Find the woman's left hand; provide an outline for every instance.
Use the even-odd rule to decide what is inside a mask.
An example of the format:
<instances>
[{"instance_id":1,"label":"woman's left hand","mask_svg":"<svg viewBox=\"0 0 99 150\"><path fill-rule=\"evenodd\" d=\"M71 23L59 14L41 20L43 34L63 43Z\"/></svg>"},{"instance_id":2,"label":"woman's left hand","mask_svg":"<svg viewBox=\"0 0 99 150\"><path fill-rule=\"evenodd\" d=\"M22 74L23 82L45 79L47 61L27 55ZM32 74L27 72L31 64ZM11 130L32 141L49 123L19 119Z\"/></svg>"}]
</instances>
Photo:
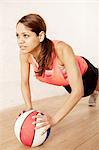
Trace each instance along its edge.
<instances>
[{"instance_id":1,"label":"woman's left hand","mask_svg":"<svg viewBox=\"0 0 99 150\"><path fill-rule=\"evenodd\" d=\"M44 130L43 133L41 134L43 134L50 128L55 125L55 124L52 117L51 117L46 113L43 114L45 115L39 115L41 114L37 115L31 117L35 120L36 119L38 118L38 120L32 122L34 123L31 124L35 124L40 123L38 127L37 125L35 128L36 130L42 128L43 126Z\"/></svg>"}]
</instances>

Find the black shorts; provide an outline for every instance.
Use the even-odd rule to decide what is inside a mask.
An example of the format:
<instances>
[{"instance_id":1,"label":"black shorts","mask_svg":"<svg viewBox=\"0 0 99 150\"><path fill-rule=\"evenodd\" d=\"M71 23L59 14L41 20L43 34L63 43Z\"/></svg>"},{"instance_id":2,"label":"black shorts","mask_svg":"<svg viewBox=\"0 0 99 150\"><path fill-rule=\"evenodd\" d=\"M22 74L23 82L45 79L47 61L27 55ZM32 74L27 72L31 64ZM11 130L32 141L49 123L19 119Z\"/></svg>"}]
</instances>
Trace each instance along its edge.
<instances>
[{"instance_id":1,"label":"black shorts","mask_svg":"<svg viewBox=\"0 0 99 150\"><path fill-rule=\"evenodd\" d=\"M97 84L98 76L99 75L98 72L98 68L94 67L86 58L82 57L87 63L88 64L88 68L84 75L82 77L84 89L84 96L82 97L88 96L93 93L95 89ZM70 93L71 93L71 89L70 85L66 85L68 86L64 86L65 89Z\"/></svg>"}]
</instances>

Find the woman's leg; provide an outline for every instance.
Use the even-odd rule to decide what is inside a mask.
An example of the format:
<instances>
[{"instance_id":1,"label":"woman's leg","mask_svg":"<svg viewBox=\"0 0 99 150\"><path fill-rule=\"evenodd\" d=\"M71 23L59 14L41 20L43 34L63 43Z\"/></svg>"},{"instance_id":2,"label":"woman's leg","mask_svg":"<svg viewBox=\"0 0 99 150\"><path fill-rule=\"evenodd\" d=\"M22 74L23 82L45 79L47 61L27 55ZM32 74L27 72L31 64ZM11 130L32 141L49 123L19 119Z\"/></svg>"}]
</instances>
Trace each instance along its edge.
<instances>
[{"instance_id":1,"label":"woman's leg","mask_svg":"<svg viewBox=\"0 0 99 150\"><path fill-rule=\"evenodd\" d=\"M98 79L96 89L94 90L99 91L99 76L98 74Z\"/></svg>"},{"instance_id":2,"label":"woman's leg","mask_svg":"<svg viewBox=\"0 0 99 150\"><path fill-rule=\"evenodd\" d=\"M99 76L98 79L95 91L90 95L89 102L89 106L96 106L96 102L99 92Z\"/></svg>"}]
</instances>

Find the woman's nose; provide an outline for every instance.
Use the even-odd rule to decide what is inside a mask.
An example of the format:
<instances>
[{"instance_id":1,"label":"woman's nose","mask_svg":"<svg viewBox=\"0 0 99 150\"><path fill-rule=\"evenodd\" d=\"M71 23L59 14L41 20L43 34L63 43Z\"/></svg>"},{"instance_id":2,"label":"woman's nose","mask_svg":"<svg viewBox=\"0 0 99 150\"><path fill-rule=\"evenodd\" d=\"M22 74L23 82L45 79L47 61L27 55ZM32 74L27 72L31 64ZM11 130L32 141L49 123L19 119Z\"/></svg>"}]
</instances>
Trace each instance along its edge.
<instances>
[{"instance_id":1,"label":"woman's nose","mask_svg":"<svg viewBox=\"0 0 99 150\"><path fill-rule=\"evenodd\" d=\"M25 41L23 37L21 37L18 39L18 43L21 44L25 43Z\"/></svg>"}]
</instances>

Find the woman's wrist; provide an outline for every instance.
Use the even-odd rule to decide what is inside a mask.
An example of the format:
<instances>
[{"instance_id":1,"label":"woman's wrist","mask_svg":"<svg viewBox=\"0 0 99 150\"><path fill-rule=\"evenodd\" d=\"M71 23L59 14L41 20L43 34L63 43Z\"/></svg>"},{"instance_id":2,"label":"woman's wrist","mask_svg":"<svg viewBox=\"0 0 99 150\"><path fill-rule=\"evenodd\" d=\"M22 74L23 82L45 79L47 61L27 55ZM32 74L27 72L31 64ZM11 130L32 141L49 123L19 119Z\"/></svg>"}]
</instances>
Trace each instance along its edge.
<instances>
[{"instance_id":1,"label":"woman's wrist","mask_svg":"<svg viewBox=\"0 0 99 150\"><path fill-rule=\"evenodd\" d=\"M52 119L52 123L53 125L51 126L54 126L59 122L54 116Z\"/></svg>"},{"instance_id":2,"label":"woman's wrist","mask_svg":"<svg viewBox=\"0 0 99 150\"><path fill-rule=\"evenodd\" d=\"M60 113L56 113L58 114L54 115L52 121L54 125L55 125L61 121L64 117L63 116L61 117Z\"/></svg>"},{"instance_id":3,"label":"woman's wrist","mask_svg":"<svg viewBox=\"0 0 99 150\"><path fill-rule=\"evenodd\" d=\"M31 106L26 106L26 110L29 111L27 110L32 110L34 108Z\"/></svg>"}]
</instances>

